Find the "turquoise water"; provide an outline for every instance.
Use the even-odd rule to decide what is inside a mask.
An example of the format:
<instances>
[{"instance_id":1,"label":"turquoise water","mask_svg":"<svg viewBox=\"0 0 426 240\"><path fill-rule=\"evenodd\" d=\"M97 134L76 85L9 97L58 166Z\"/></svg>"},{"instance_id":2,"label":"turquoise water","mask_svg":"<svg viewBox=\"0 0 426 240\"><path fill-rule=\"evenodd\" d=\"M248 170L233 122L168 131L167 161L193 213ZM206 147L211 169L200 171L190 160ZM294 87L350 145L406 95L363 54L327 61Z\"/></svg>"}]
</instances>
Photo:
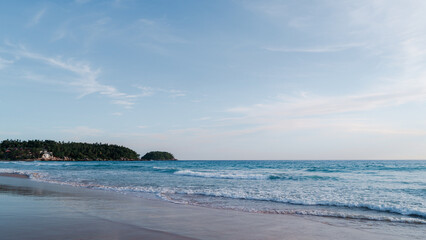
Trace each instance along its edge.
<instances>
[{"instance_id":1,"label":"turquoise water","mask_svg":"<svg viewBox=\"0 0 426 240\"><path fill-rule=\"evenodd\" d=\"M144 197L153 197L176 203L271 214L289 214L386 222L396 222L410 224L426 224L426 161L185 161L163 162L36 162L0 162L0 172L17 172L29 174L33 180L72 185L74 186L112 191Z\"/></svg>"}]
</instances>

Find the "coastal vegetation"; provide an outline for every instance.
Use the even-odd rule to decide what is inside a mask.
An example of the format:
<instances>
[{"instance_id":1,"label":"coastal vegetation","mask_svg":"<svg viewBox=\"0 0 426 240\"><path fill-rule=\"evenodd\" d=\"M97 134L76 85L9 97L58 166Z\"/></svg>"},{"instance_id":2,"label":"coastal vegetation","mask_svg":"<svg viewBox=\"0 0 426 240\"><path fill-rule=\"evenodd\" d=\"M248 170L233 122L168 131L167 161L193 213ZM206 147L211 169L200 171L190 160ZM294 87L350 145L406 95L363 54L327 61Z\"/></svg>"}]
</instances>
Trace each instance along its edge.
<instances>
[{"instance_id":1,"label":"coastal vegetation","mask_svg":"<svg viewBox=\"0 0 426 240\"><path fill-rule=\"evenodd\" d=\"M143 160L176 160L174 156L171 153L158 151L152 151L147 153L140 159Z\"/></svg>"},{"instance_id":2,"label":"coastal vegetation","mask_svg":"<svg viewBox=\"0 0 426 240\"><path fill-rule=\"evenodd\" d=\"M31 140L27 141L15 140L5 140L0 143L0 160L56 160L79 161L104 160L139 160L139 154L129 148L112 144L92 143L64 142L58 142L50 140Z\"/></svg>"}]
</instances>

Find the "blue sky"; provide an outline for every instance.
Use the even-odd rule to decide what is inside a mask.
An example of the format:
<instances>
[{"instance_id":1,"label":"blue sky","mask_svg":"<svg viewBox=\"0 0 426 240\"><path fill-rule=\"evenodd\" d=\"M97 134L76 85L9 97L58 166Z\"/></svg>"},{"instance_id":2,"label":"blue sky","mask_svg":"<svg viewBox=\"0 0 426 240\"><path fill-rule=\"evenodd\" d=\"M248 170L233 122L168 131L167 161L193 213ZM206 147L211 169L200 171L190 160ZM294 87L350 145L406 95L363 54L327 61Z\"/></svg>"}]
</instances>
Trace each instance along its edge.
<instances>
[{"instance_id":1,"label":"blue sky","mask_svg":"<svg viewBox=\"0 0 426 240\"><path fill-rule=\"evenodd\" d=\"M151 150L171 151L178 159L426 159L426 28L425 1L362 0L352 1L153 1L119 0L111 1L78 0L74 1L0 1L0 139L50 139L64 141L105 142L127 146L142 154Z\"/></svg>"}]
</instances>

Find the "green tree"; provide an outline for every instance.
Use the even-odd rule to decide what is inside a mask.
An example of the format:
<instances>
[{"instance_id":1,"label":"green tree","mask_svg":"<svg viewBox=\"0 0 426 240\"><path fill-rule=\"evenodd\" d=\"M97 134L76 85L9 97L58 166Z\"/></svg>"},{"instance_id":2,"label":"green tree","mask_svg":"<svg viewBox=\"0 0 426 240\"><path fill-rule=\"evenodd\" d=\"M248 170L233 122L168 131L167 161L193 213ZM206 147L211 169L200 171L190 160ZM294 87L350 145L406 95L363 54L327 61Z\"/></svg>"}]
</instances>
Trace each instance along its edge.
<instances>
[{"instance_id":1,"label":"green tree","mask_svg":"<svg viewBox=\"0 0 426 240\"><path fill-rule=\"evenodd\" d=\"M135 160L139 159L139 155L134 151L123 146L98 143L93 144L87 143L63 142L57 142L50 140L40 141L42 140L31 140L27 141L15 140L5 140L0 143L0 159L5 160L39 159L41 156L41 152L47 151L48 152L52 152L53 156L62 159L67 158L73 160Z\"/></svg>"},{"instance_id":2,"label":"green tree","mask_svg":"<svg viewBox=\"0 0 426 240\"><path fill-rule=\"evenodd\" d=\"M143 160L176 160L174 156L171 153L158 151L152 151L147 153L140 159Z\"/></svg>"}]
</instances>

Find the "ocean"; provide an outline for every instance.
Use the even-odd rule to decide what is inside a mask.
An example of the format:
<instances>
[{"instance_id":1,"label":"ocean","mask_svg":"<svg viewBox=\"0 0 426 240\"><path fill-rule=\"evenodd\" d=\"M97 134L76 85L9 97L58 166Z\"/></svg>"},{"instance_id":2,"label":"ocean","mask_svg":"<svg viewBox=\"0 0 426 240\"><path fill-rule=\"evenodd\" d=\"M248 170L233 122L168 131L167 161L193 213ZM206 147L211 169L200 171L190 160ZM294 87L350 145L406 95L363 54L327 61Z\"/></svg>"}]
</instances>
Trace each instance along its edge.
<instances>
[{"instance_id":1,"label":"ocean","mask_svg":"<svg viewBox=\"0 0 426 240\"><path fill-rule=\"evenodd\" d=\"M33 181L38 181L70 185L78 187L111 191L146 198L154 198L175 203L264 214L287 214L324 219L346 219L352 221L399 224L426 229L426 161L163 161L142 161L46 162L24 162L2 161L0 165L0 172L14 172L28 174Z\"/></svg>"}]
</instances>

